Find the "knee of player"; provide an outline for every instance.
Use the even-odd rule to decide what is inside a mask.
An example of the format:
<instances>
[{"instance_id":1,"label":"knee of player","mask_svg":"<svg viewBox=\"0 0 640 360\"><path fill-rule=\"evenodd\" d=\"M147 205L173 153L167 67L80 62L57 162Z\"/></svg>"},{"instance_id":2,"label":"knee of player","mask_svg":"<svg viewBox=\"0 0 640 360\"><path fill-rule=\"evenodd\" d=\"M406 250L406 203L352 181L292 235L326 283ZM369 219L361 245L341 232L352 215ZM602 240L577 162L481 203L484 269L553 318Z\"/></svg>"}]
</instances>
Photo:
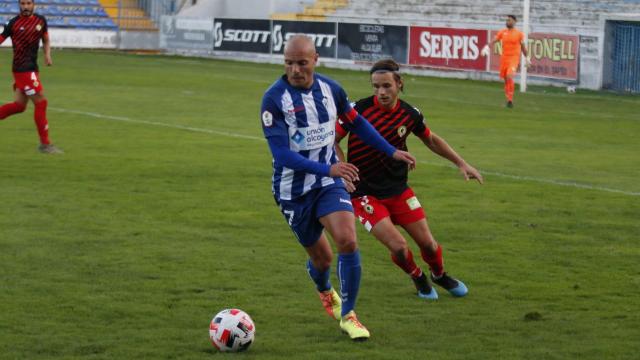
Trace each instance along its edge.
<instances>
[{"instance_id":1,"label":"knee of player","mask_svg":"<svg viewBox=\"0 0 640 360\"><path fill-rule=\"evenodd\" d=\"M437 250L439 246L439 244L433 238L429 238L423 245L420 245L421 249L422 250L427 252L428 253L435 253Z\"/></svg>"},{"instance_id":2,"label":"knee of player","mask_svg":"<svg viewBox=\"0 0 640 360\"><path fill-rule=\"evenodd\" d=\"M27 107L27 105L23 103L17 102L16 103L16 109L18 113L21 113L25 111Z\"/></svg>"},{"instance_id":3,"label":"knee of player","mask_svg":"<svg viewBox=\"0 0 640 360\"><path fill-rule=\"evenodd\" d=\"M340 253L350 253L354 252L358 249L356 236L355 231L351 233L347 232L342 234L338 237L336 237L336 244Z\"/></svg>"},{"instance_id":4,"label":"knee of player","mask_svg":"<svg viewBox=\"0 0 640 360\"><path fill-rule=\"evenodd\" d=\"M37 107L45 107L45 109L48 105L48 101L45 97L41 96L43 97L34 98L33 101L34 105Z\"/></svg>"},{"instance_id":5,"label":"knee of player","mask_svg":"<svg viewBox=\"0 0 640 360\"><path fill-rule=\"evenodd\" d=\"M346 227L342 229L336 234L335 233L336 238L340 238L340 242L351 242L355 243L357 240L355 226L351 227Z\"/></svg>"},{"instance_id":6,"label":"knee of player","mask_svg":"<svg viewBox=\"0 0 640 360\"><path fill-rule=\"evenodd\" d=\"M390 250L393 255L397 258L405 261L406 255L409 249L407 244L406 241L403 241L393 245Z\"/></svg>"}]
</instances>

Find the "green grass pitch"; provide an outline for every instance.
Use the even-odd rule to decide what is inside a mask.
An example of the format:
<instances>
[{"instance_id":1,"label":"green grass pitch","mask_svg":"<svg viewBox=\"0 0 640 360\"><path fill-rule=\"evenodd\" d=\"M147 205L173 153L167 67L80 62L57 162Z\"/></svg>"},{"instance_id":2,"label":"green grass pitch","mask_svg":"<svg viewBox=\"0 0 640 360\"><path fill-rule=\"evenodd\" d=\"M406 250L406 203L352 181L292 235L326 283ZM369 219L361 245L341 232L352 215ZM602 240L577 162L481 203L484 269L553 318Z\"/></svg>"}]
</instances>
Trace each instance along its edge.
<instances>
[{"instance_id":1,"label":"green grass pitch","mask_svg":"<svg viewBox=\"0 0 640 360\"><path fill-rule=\"evenodd\" d=\"M516 94L515 110L504 109L501 84L407 76L405 99L425 112L429 126L486 175L486 184L465 183L454 169L412 138L409 146L420 162L409 179L428 213L433 233L444 247L447 270L468 284L470 296L457 300L440 291L442 299L430 303L417 298L407 277L391 263L385 249L357 225L363 262L363 280L357 309L360 319L373 333L370 342L353 344L325 314L304 268L305 254L290 232L270 195L271 157L261 132L259 107L263 91L282 73L282 66L172 57L130 55L106 52L55 51L54 66L40 71L50 107L51 138L67 152L59 157L38 154L32 104L25 113L0 122L0 359L9 359L303 359L632 359L640 352L640 140L640 97L581 91L571 96L560 89L533 86L527 94ZM238 307L252 315L257 327L256 341L246 354L218 355L208 341L208 323L215 312L227 307ZM318 69L340 81L353 100L370 94L367 72ZM0 101L12 99L9 50L1 50Z\"/></svg>"}]
</instances>

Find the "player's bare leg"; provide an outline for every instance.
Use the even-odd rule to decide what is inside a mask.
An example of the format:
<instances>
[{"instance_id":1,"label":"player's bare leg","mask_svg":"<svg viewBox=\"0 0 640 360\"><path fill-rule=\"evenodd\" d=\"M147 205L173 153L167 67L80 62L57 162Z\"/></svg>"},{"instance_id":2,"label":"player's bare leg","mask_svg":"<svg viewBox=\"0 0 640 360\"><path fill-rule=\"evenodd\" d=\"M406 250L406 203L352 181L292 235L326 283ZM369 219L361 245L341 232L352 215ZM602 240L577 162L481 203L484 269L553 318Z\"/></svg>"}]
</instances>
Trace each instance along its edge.
<instances>
[{"instance_id":1,"label":"player's bare leg","mask_svg":"<svg viewBox=\"0 0 640 360\"><path fill-rule=\"evenodd\" d=\"M49 128L46 113L48 102L44 94L40 93L28 97L33 103L35 108L34 113L34 119L40 139L40 145L38 149L41 153L54 154L59 154L64 152L50 142L48 132Z\"/></svg>"},{"instance_id":2,"label":"player's bare leg","mask_svg":"<svg viewBox=\"0 0 640 360\"><path fill-rule=\"evenodd\" d=\"M323 233L317 242L310 246L305 248L309 256L309 260L307 264L307 268L309 275L316 284L317 290L323 306L328 314L333 318L337 320L341 320L341 299L329 282L330 268L332 262L333 254L330 244L325 235Z\"/></svg>"},{"instance_id":3,"label":"player's bare leg","mask_svg":"<svg viewBox=\"0 0 640 360\"><path fill-rule=\"evenodd\" d=\"M360 257L357 244L355 225L355 219L353 213L349 211L336 211L320 218L320 222L330 234L334 241L338 251L338 274L341 284L342 309L340 325L343 331L347 333L352 340L364 340L368 339L370 335L368 330L359 322L354 311L356 301L359 289L361 273Z\"/></svg>"},{"instance_id":4,"label":"player's bare leg","mask_svg":"<svg viewBox=\"0 0 640 360\"><path fill-rule=\"evenodd\" d=\"M402 226L418 245L421 250L421 255L423 259L429 266L431 270L431 277L434 282L445 289L454 296L460 297L466 295L468 292L466 285L461 281L450 276L445 272L442 254L442 247L437 243L430 230L426 218L418 221L408 224Z\"/></svg>"},{"instance_id":5,"label":"player's bare leg","mask_svg":"<svg viewBox=\"0 0 640 360\"><path fill-rule=\"evenodd\" d=\"M413 258L413 254L409 248L406 240L398 230L388 216L381 220L372 228L371 233L384 245L388 248L391 254L392 261L406 273L410 276L413 281L417 291L418 296L422 298L434 300L438 298L437 292L431 285L426 275L416 264Z\"/></svg>"}]
</instances>

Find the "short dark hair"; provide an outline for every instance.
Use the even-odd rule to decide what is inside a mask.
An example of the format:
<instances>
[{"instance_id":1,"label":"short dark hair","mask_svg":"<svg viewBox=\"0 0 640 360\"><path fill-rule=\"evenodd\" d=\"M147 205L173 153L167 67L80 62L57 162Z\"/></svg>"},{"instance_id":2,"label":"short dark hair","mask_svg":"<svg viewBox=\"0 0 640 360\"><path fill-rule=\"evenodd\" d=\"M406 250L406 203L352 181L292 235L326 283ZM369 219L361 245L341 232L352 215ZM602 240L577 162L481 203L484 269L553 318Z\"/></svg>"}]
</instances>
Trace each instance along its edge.
<instances>
[{"instance_id":1,"label":"short dark hair","mask_svg":"<svg viewBox=\"0 0 640 360\"><path fill-rule=\"evenodd\" d=\"M374 64L370 70L370 74L388 72L392 72L396 81L399 82L403 79L400 74L400 66L397 62L392 59L384 59L378 61ZM401 85L399 90L403 91L403 85Z\"/></svg>"},{"instance_id":2,"label":"short dark hair","mask_svg":"<svg viewBox=\"0 0 640 360\"><path fill-rule=\"evenodd\" d=\"M514 20L515 21L517 21L517 19L515 15L508 15L506 16Z\"/></svg>"}]
</instances>

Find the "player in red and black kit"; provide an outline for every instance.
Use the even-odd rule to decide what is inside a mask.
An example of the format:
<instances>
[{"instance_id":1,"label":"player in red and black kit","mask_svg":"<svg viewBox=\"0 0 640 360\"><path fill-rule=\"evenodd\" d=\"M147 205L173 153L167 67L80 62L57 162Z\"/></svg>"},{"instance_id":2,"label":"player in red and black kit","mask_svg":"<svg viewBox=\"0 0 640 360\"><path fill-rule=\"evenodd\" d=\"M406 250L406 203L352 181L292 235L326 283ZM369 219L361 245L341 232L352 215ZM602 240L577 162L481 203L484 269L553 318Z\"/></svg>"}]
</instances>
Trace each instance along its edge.
<instances>
[{"instance_id":1,"label":"player in red and black kit","mask_svg":"<svg viewBox=\"0 0 640 360\"><path fill-rule=\"evenodd\" d=\"M0 38L0 44L4 42L7 38L11 37L13 45L13 69L15 100L0 107L0 120L25 111L30 98L35 107L34 117L40 139L39 151L45 153L62 153L60 149L51 144L48 132L49 128L46 113L48 103L46 98L43 94L43 88L39 78L37 59L40 42L42 39L46 65L51 67L52 63L47 23L44 17L34 13L35 4L33 0L19 0L20 14L9 21L5 26Z\"/></svg>"},{"instance_id":2,"label":"player in red and black kit","mask_svg":"<svg viewBox=\"0 0 640 360\"><path fill-rule=\"evenodd\" d=\"M393 262L411 276L420 298L438 299L437 291L431 285L427 277L414 261L412 253L405 239L396 227L398 225L405 229L418 245L423 259L430 267L432 281L445 289L454 296L465 296L468 290L464 283L450 276L445 272L442 254L442 248L436 241L430 231L423 208L412 190L408 185L408 167L404 164L387 158L380 152L363 143L359 137L349 130L349 124L337 124L336 148L340 159L344 162L344 155L339 146L339 141L348 135L348 161L359 169L359 181L354 184L346 182L347 188L351 192L352 202L356 215L365 228L370 232L390 250ZM382 60L374 64L370 72L374 95L358 101L353 107L366 118L390 144L399 149L407 150L406 141L409 134L414 134L433 152L455 163L466 180L475 179L482 184L483 178L477 170L468 164L440 137L431 131L425 124L422 113L398 97L403 85L398 64L392 60Z\"/></svg>"}]
</instances>

